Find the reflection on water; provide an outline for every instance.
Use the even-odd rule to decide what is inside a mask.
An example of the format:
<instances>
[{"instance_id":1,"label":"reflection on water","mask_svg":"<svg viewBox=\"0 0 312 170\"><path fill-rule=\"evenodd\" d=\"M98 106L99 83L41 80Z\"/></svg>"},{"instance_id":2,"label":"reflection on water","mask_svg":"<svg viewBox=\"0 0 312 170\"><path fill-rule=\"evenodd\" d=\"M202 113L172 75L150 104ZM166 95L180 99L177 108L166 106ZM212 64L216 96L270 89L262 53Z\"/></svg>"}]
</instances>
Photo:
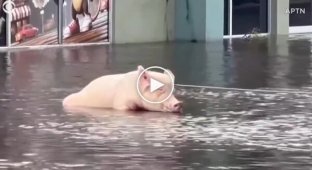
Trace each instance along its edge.
<instances>
[{"instance_id":1,"label":"reflection on water","mask_svg":"<svg viewBox=\"0 0 312 170\"><path fill-rule=\"evenodd\" d=\"M171 169L293 169L307 170L312 168L312 121L311 106L312 94L310 87L310 42L302 38L298 40L288 38L281 41L271 40L267 43L261 42L252 43L241 41L225 42L210 44L160 44L110 47L106 46L58 49L47 49L43 51L30 51L12 52L9 57L1 56L0 72L0 168L27 169L136 169L166 170ZM267 88L275 91L236 90L182 87L178 86L175 94L185 102L184 114L178 114L151 112L123 112L111 110L83 109L64 111L61 105L62 98L69 94L78 90L91 80L101 75L133 70L139 64L147 66L156 65L168 67L176 74L177 83L182 84L215 85L248 88Z\"/></svg>"}]
</instances>

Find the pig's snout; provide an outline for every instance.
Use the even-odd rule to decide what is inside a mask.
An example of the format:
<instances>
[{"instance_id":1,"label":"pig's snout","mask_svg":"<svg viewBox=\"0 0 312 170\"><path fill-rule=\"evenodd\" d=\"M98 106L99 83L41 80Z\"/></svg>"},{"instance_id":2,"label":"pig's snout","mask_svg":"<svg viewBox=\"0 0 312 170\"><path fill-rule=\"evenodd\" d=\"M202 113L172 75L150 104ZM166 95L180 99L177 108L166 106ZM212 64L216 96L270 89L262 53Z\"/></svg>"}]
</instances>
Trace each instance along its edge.
<instances>
[{"instance_id":1,"label":"pig's snout","mask_svg":"<svg viewBox=\"0 0 312 170\"><path fill-rule=\"evenodd\" d=\"M178 113L182 112L183 101L182 103L182 101L178 101L174 103L173 103L171 107L171 110L174 112L180 112Z\"/></svg>"},{"instance_id":2,"label":"pig's snout","mask_svg":"<svg viewBox=\"0 0 312 170\"><path fill-rule=\"evenodd\" d=\"M173 106L173 108L178 110L178 109L182 108L182 102L177 102L179 103L175 103Z\"/></svg>"}]
</instances>

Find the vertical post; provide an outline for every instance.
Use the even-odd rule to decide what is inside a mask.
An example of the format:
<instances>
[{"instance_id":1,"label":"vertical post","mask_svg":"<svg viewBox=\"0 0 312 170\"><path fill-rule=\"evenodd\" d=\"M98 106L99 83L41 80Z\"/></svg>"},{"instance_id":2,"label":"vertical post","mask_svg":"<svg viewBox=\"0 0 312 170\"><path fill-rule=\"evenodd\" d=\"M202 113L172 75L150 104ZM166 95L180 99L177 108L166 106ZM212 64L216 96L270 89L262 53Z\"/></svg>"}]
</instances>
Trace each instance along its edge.
<instances>
[{"instance_id":1,"label":"vertical post","mask_svg":"<svg viewBox=\"0 0 312 170\"><path fill-rule=\"evenodd\" d=\"M270 8L270 12L269 13L271 14L270 25L269 23L270 29L268 30L272 31L270 33L274 35L279 35L288 34L289 32L289 14L286 13L286 10L289 9L289 1L291 0L271 0Z\"/></svg>"},{"instance_id":2,"label":"vertical post","mask_svg":"<svg viewBox=\"0 0 312 170\"><path fill-rule=\"evenodd\" d=\"M43 7L40 11L41 19L41 25L42 33L44 33L44 10Z\"/></svg>"},{"instance_id":3,"label":"vertical post","mask_svg":"<svg viewBox=\"0 0 312 170\"><path fill-rule=\"evenodd\" d=\"M6 43L9 48L11 45L11 30L12 14L12 10L13 10L12 8L8 8L8 13L6 13ZM8 3L9 5L15 3L11 0L5 0L10 2Z\"/></svg>"},{"instance_id":4,"label":"vertical post","mask_svg":"<svg viewBox=\"0 0 312 170\"><path fill-rule=\"evenodd\" d=\"M58 0L58 44L63 44L63 0Z\"/></svg>"},{"instance_id":5,"label":"vertical post","mask_svg":"<svg viewBox=\"0 0 312 170\"><path fill-rule=\"evenodd\" d=\"M229 29L228 27L229 31L229 36L232 36L232 25L233 21L232 23L233 19L233 4L232 0L229 0L229 12L228 17L229 15L229 27L228 25Z\"/></svg>"},{"instance_id":6,"label":"vertical post","mask_svg":"<svg viewBox=\"0 0 312 170\"><path fill-rule=\"evenodd\" d=\"M114 32L115 28L115 12L114 14L115 10L115 1L113 0L108 0L108 20L109 18L108 23L108 37L109 35L108 39L111 45L112 44L116 42L114 42L115 40L115 36Z\"/></svg>"}]
</instances>

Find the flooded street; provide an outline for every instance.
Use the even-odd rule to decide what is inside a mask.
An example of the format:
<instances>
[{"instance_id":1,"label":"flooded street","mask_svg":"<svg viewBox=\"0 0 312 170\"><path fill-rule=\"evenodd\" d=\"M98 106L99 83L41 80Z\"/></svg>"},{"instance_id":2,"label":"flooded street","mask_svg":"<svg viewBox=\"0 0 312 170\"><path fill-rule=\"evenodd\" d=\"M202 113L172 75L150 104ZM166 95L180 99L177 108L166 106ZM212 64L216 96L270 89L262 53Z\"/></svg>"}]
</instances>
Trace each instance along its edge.
<instances>
[{"instance_id":1,"label":"flooded street","mask_svg":"<svg viewBox=\"0 0 312 170\"><path fill-rule=\"evenodd\" d=\"M252 41L235 40L202 44L179 43L175 44L148 44L109 46L96 46L69 48L56 48L37 50L16 50L9 53L1 53L0 76L0 169L89 169L154 170L241 169L312 170L312 86L311 82L312 70L311 36L307 36L282 37ZM126 72L136 69L137 64L147 67L155 65L172 69L176 79L176 96L185 102L183 114L148 112L125 112L110 110L82 109L64 111L61 104L62 99L69 94L79 90L93 79L103 75Z\"/></svg>"}]
</instances>

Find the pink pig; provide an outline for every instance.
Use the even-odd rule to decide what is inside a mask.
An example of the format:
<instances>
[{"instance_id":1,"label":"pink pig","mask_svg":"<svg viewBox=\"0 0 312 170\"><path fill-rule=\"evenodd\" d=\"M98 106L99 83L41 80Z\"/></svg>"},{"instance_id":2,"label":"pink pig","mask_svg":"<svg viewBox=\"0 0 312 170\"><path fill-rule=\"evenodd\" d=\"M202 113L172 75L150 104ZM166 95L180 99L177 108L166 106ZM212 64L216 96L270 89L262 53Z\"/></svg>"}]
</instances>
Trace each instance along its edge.
<instances>
[{"instance_id":1,"label":"pink pig","mask_svg":"<svg viewBox=\"0 0 312 170\"><path fill-rule=\"evenodd\" d=\"M170 72L172 78L175 78L171 71L167 69L168 73L166 72L162 73L151 71L145 71L143 74L144 69L141 65L137 67L137 70L122 74L109 75L100 77L92 81L85 87L80 91L76 93L71 94L63 100L63 105L65 108L80 107L105 108L110 108L118 110L131 110L135 111L140 110L156 111L165 112L182 112L182 102L176 99L175 95L171 95L168 99L161 103L150 103L142 99L139 95L137 91L137 80L140 74L142 73L140 78L138 87L140 90L142 95L150 101L163 100L170 94L171 88L173 85L169 75ZM150 92L150 78L156 79L162 82L165 85L153 92Z\"/></svg>"}]
</instances>

